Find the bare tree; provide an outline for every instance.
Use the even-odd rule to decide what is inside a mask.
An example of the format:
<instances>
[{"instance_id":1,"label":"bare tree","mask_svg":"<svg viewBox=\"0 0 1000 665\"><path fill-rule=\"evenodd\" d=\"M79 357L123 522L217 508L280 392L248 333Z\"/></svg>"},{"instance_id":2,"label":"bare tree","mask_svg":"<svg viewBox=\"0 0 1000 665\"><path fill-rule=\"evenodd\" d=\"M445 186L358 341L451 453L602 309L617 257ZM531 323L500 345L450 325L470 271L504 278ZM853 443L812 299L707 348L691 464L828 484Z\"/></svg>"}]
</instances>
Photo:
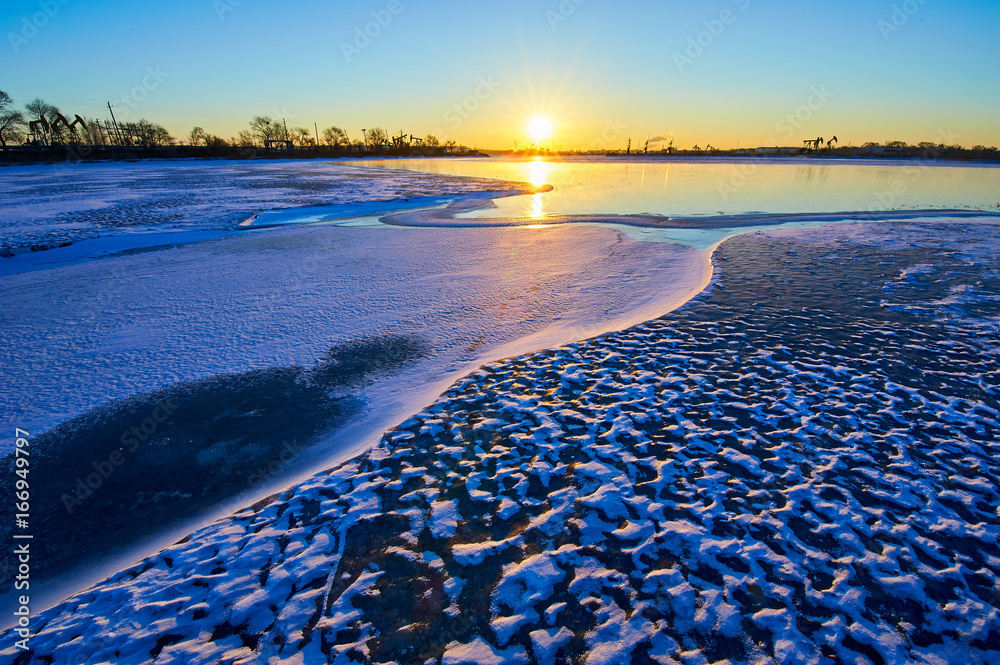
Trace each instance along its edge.
<instances>
[{"instance_id":1,"label":"bare tree","mask_svg":"<svg viewBox=\"0 0 1000 665\"><path fill-rule=\"evenodd\" d=\"M195 146L205 144L208 136L204 129L196 125L190 132L188 138L190 145Z\"/></svg>"},{"instance_id":2,"label":"bare tree","mask_svg":"<svg viewBox=\"0 0 1000 665\"><path fill-rule=\"evenodd\" d=\"M373 147L378 148L388 144L388 137L386 132L383 128L377 127L368 131L368 144Z\"/></svg>"},{"instance_id":3,"label":"bare tree","mask_svg":"<svg viewBox=\"0 0 1000 665\"><path fill-rule=\"evenodd\" d=\"M294 127L289 131L290 135L290 140L299 145L315 145L315 140L312 135L312 134L308 129L300 127Z\"/></svg>"},{"instance_id":4,"label":"bare tree","mask_svg":"<svg viewBox=\"0 0 1000 665\"><path fill-rule=\"evenodd\" d=\"M80 139L83 144L96 146L101 145L106 145L108 141L103 128L97 120L93 119L82 118L83 122L79 124L79 129Z\"/></svg>"},{"instance_id":5,"label":"bare tree","mask_svg":"<svg viewBox=\"0 0 1000 665\"><path fill-rule=\"evenodd\" d=\"M233 142L236 147L254 147L255 143L253 134L249 131L245 130L241 130Z\"/></svg>"},{"instance_id":6,"label":"bare tree","mask_svg":"<svg viewBox=\"0 0 1000 665\"><path fill-rule=\"evenodd\" d=\"M251 121L250 126L252 133L262 142L272 140L280 140L285 138L285 132L282 123L276 120L266 116L256 116Z\"/></svg>"},{"instance_id":7,"label":"bare tree","mask_svg":"<svg viewBox=\"0 0 1000 665\"><path fill-rule=\"evenodd\" d=\"M425 137L424 142L425 145L431 147L436 147L440 145L440 141L439 141L438 137L429 134Z\"/></svg>"},{"instance_id":8,"label":"bare tree","mask_svg":"<svg viewBox=\"0 0 1000 665\"><path fill-rule=\"evenodd\" d=\"M161 126L144 119L142 119L134 123L119 123L120 128L132 144L141 146L145 148L168 145L172 143L173 139L167 130Z\"/></svg>"},{"instance_id":9,"label":"bare tree","mask_svg":"<svg viewBox=\"0 0 1000 665\"><path fill-rule=\"evenodd\" d=\"M334 126L331 127L326 128L323 133L323 141L325 145L336 147L348 144L346 133L341 128Z\"/></svg>"},{"instance_id":10,"label":"bare tree","mask_svg":"<svg viewBox=\"0 0 1000 665\"><path fill-rule=\"evenodd\" d=\"M20 111L15 109L13 105L13 101L9 94L0 89L0 146L7 147L7 141L19 142L24 140L24 134L23 129L25 125L24 114Z\"/></svg>"},{"instance_id":11,"label":"bare tree","mask_svg":"<svg viewBox=\"0 0 1000 665\"><path fill-rule=\"evenodd\" d=\"M41 144L46 144L60 140L63 132L60 128L53 126L56 116L60 114L59 108L45 102L38 97L25 105L25 109L28 113L27 121L29 126L29 130Z\"/></svg>"},{"instance_id":12,"label":"bare tree","mask_svg":"<svg viewBox=\"0 0 1000 665\"><path fill-rule=\"evenodd\" d=\"M160 125L150 123L148 144L152 146L163 146L172 144L175 141L166 128Z\"/></svg>"}]
</instances>

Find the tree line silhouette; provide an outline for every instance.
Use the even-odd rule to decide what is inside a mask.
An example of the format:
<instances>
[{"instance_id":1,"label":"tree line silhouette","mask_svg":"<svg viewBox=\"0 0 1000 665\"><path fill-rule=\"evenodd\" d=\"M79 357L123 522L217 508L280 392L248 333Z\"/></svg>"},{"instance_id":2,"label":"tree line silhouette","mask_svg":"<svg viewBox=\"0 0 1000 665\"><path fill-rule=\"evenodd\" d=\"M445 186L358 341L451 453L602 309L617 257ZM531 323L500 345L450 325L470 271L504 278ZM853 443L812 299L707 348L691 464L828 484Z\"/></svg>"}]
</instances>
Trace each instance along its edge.
<instances>
[{"instance_id":1,"label":"tree line silhouette","mask_svg":"<svg viewBox=\"0 0 1000 665\"><path fill-rule=\"evenodd\" d=\"M18 109L8 93L0 90L0 146L7 161L20 158L59 158L58 149L65 148L65 159L78 159L133 154L141 150L144 156L208 156L242 158L288 154L311 156L392 154L407 156L479 153L452 141L442 142L434 135L419 137L400 131L398 135L391 135L380 127L362 130L362 136L351 138L346 130L336 126L318 128L288 127L285 121L268 116L256 116L236 136L229 139L214 135L196 125L183 140L176 140L165 127L145 119L132 122L120 122L112 115L110 120L88 118L78 115L69 116L38 97ZM927 142L911 145L903 141L889 141L883 144L868 142L859 147L842 146L836 136L827 141L820 137L803 141L803 148L721 150L709 145L705 151L697 145L691 150L670 149L657 153L644 150L635 155L649 154L743 156L754 153L803 154L837 157L877 157L998 160L1000 155L996 147L976 146L970 149ZM574 154L633 155L630 138L626 151L569 151ZM12 155L13 146L24 148Z\"/></svg>"},{"instance_id":2,"label":"tree line silhouette","mask_svg":"<svg viewBox=\"0 0 1000 665\"><path fill-rule=\"evenodd\" d=\"M194 127L184 139L176 140L164 126L144 119L133 122L122 122L115 119L113 112L110 120L89 118L74 114L71 120L57 107L38 98L24 105L23 110L16 107L9 94L0 89L0 148L19 146L38 148L69 146L138 148L147 150L169 146L185 145L223 152L234 149L255 151L259 149L279 151L306 148L325 148L343 152L373 153L421 150L433 153L468 152L467 148L450 141L442 143L435 135L419 137L400 131L399 135L391 135L380 127L362 130L362 137L352 140L347 131L337 126L327 127L320 132L319 128L287 127L286 121L266 116L254 116L248 127L229 139L208 133L200 126Z\"/></svg>"}]
</instances>

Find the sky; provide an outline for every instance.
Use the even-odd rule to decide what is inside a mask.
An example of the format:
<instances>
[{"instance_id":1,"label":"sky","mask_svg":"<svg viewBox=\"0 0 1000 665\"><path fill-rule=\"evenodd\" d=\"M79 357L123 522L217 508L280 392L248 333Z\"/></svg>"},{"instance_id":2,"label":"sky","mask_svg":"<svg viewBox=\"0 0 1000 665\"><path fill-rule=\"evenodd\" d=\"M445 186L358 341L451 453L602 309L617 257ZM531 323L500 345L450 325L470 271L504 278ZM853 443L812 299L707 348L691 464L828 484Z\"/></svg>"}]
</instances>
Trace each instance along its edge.
<instances>
[{"instance_id":1,"label":"sky","mask_svg":"<svg viewBox=\"0 0 1000 665\"><path fill-rule=\"evenodd\" d=\"M429 135L488 150L530 146L529 122L540 115L550 119L554 131L541 145L556 149L615 149L661 137L679 148L798 145L805 139L836 136L842 145L892 141L1000 146L1000 52L994 39L1000 26L1000 2L990 0L708 0L702 2L618 0L481 1L431 0L292 1L279 4L253 0L173 0L168 3L84 0L5 0L0 9L0 85L20 106L38 96L69 114L108 119L108 101L119 121L145 118L164 125L180 140L196 125L216 135L233 136L259 114L285 120L289 127L343 127L353 140L376 125L393 134Z\"/></svg>"}]
</instances>

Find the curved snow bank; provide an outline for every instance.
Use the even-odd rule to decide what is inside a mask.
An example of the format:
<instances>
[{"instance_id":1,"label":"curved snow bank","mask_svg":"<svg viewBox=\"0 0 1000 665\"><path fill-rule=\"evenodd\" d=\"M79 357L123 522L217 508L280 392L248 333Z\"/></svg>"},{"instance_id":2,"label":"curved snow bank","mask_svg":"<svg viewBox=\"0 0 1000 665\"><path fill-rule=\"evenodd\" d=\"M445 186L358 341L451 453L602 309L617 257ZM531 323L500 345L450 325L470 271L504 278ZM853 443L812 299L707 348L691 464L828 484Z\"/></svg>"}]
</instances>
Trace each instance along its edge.
<instances>
[{"instance_id":1,"label":"curved snow bank","mask_svg":"<svg viewBox=\"0 0 1000 665\"><path fill-rule=\"evenodd\" d=\"M417 229L300 226L239 235L148 254L134 254L3 277L4 307L20 315L6 324L0 356L5 379L20 389L0 393L0 411L32 430L43 430L108 400L213 375L277 366L310 364L335 342L381 333L416 334L429 338L442 368L466 367L505 355L567 342L664 314L702 290L711 275L709 256L688 248L637 242L612 229L591 227L531 229ZM52 367L54 372L39 373L37 367Z\"/></svg>"},{"instance_id":2,"label":"curved snow bank","mask_svg":"<svg viewBox=\"0 0 1000 665\"><path fill-rule=\"evenodd\" d=\"M218 662L223 659L295 662L661 662L995 662L1000 630L997 433L1000 429L1000 364L974 322L1000 316L996 229L970 225L930 228L900 224L872 228L887 239L826 231L820 243L769 234L736 238L717 252L722 275L715 289L669 317L561 348L493 363L461 380L432 405L388 431L375 449L220 521L41 615L31 646L44 662ZM958 288L980 292L979 300L946 303L938 296ZM934 312L901 309L932 303ZM938 266L914 276L912 266ZM15 656L8 633L4 656Z\"/></svg>"},{"instance_id":3,"label":"curved snow bank","mask_svg":"<svg viewBox=\"0 0 1000 665\"><path fill-rule=\"evenodd\" d=\"M565 344L663 315L701 291L711 277L709 254L673 245L637 242L612 229L568 226L544 229L426 229L295 226L250 233L149 254L129 255L3 277L4 309L21 314L5 324L0 367L5 382L20 388L0 393L0 412L35 434L107 402L182 382L280 367L309 366L332 345L370 335L404 335L424 340L430 354L400 372L377 380L355 395L365 408L321 439L297 442L298 459L257 480L230 483L238 491L206 515L188 515L187 531L367 448L388 428L423 408L459 377L490 360ZM155 541L122 551L122 542L105 567L91 564L75 582L76 590L177 539L177 531L165 530ZM170 456L156 473L185 473ZM184 496L157 496L157 501L186 505ZM66 492L73 491L77 479L67 478ZM61 586L53 594L64 598L66 589Z\"/></svg>"},{"instance_id":4,"label":"curved snow bank","mask_svg":"<svg viewBox=\"0 0 1000 665\"><path fill-rule=\"evenodd\" d=\"M898 210L874 212L806 213L759 213L707 215L680 217L649 214L633 215L593 214L550 214L533 217L479 216L494 205L495 198L488 193L475 193L464 196L442 207L389 214L379 219L382 224L423 228L492 228L523 227L538 228L561 225L580 225L613 228L636 240L675 244L711 252L719 243L738 235L777 228L793 231L797 229L815 229L829 225L918 220L933 221L964 220L987 223L996 222L1000 217L994 212L971 210ZM506 196L516 196L518 192L507 192Z\"/></svg>"},{"instance_id":5,"label":"curved snow bank","mask_svg":"<svg viewBox=\"0 0 1000 665\"><path fill-rule=\"evenodd\" d=\"M550 225L588 223L602 223L654 229L739 229L799 224L820 224L840 222L868 222L921 219L956 219L997 218L996 212L948 209L934 210L847 211L834 213L755 213L687 216L669 216L649 214L618 215L614 214L548 214L537 216L495 217L476 216L481 212L490 208L497 197L487 192L466 195L442 207L388 214L381 219L384 224L419 227L465 227L470 228ZM506 192L506 197L533 192ZM547 188L539 188L539 193Z\"/></svg>"},{"instance_id":6,"label":"curved snow bank","mask_svg":"<svg viewBox=\"0 0 1000 665\"><path fill-rule=\"evenodd\" d=\"M238 229L252 229L295 224L311 224L336 221L354 218L375 218L417 211L449 210L453 209L466 210L480 208L494 200L514 196L530 195L553 190L551 186L526 187L443 196L419 196L411 198L398 198L393 200L340 203L333 205L294 207L284 208L256 213L238 224Z\"/></svg>"}]
</instances>

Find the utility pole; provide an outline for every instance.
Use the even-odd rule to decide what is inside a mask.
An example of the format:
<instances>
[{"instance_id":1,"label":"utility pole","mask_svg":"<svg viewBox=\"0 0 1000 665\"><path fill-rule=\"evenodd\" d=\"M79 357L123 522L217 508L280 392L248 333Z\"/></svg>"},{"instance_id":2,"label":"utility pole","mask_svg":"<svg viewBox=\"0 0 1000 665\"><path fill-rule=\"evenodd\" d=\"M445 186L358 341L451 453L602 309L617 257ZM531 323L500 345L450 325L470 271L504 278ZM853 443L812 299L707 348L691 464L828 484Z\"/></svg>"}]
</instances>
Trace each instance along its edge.
<instances>
[{"instance_id":1,"label":"utility pole","mask_svg":"<svg viewBox=\"0 0 1000 665\"><path fill-rule=\"evenodd\" d=\"M287 127L287 123L283 117L284 134L284 138L287 142L289 136L288 133Z\"/></svg>"},{"instance_id":2,"label":"utility pole","mask_svg":"<svg viewBox=\"0 0 1000 665\"><path fill-rule=\"evenodd\" d=\"M124 142L123 137L115 118L110 102L107 103L109 109L118 139L118 144L123 146Z\"/></svg>"},{"instance_id":3,"label":"utility pole","mask_svg":"<svg viewBox=\"0 0 1000 665\"><path fill-rule=\"evenodd\" d=\"M316 122L314 122L314 128L316 136L316 144L318 147L320 143L319 139L318 130L318 126Z\"/></svg>"}]
</instances>

